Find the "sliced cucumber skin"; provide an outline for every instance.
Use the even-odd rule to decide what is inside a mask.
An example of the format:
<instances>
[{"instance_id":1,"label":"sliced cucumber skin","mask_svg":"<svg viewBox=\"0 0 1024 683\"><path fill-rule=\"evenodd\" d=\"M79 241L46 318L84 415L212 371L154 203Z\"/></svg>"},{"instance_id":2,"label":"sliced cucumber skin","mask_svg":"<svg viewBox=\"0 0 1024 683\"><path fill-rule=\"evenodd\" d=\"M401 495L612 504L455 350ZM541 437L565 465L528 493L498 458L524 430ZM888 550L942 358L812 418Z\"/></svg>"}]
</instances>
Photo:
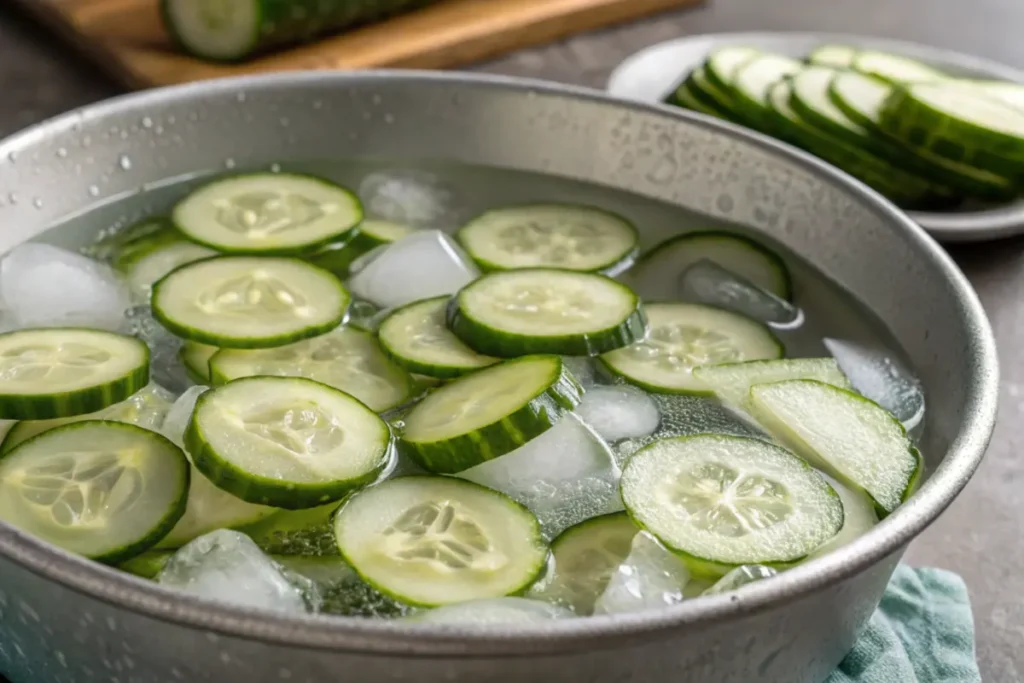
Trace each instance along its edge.
<instances>
[{"instance_id":1,"label":"sliced cucumber skin","mask_svg":"<svg viewBox=\"0 0 1024 683\"><path fill-rule=\"evenodd\" d=\"M131 424L100 420L78 422L55 428L37 435L21 443L3 457L7 457L21 449L41 439L45 439L59 433L102 425L124 430L137 432L161 442L162 447L168 449L168 454L174 453L180 461L180 475L179 484L184 494L180 496L175 505L168 509L164 517L146 535L135 542L103 554L89 556L89 559L109 565L117 565L127 561L155 547L173 529L184 514L187 506L187 495L190 485L191 473L188 460L180 448L160 434Z\"/></svg>"},{"instance_id":2,"label":"sliced cucumber skin","mask_svg":"<svg viewBox=\"0 0 1024 683\"><path fill-rule=\"evenodd\" d=\"M398 441L399 450L425 470L439 474L454 474L511 452L553 427L563 415L576 407L582 398L583 390L557 356L524 356L501 364L532 362L540 358L550 359L557 369L546 388L519 409L497 421L471 432L435 442L413 442L400 435ZM454 390L457 386L457 380L439 390Z\"/></svg>"},{"instance_id":3,"label":"sliced cucumber skin","mask_svg":"<svg viewBox=\"0 0 1024 683\"><path fill-rule=\"evenodd\" d=\"M289 482L253 474L222 458L212 447L204 435L198 420L191 419L184 435L184 443L197 469L205 475L214 485L246 502L289 510L301 510L318 507L340 500L353 491L375 482L387 468L393 459L391 430L387 422L379 420L389 436L388 453L377 467L361 476L346 480L326 483L304 484ZM216 399L216 390L210 390L201 395L197 401L194 415L198 413L206 402ZM340 390L318 382L302 378L287 378L288 381L314 383L335 393ZM239 379L234 382L272 379L283 380L278 377L252 377Z\"/></svg>"},{"instance_id":4,"label":"sliced cucumber skin","mask_svg":"<svg viewBox=\"0 0 1024 683\"><path fill-rule=\"evenodd\" d=\"M230 55L218 54L201 46L188 43L175 23L169 7L177 0L161 0L161 13L164 25L177 47L192 56L211 62L235 63L277 49L309 42L318 37L339 32L437 2L437 0L390 0L370 2L360 2L353 0L334 0L325 3L319 0L250 0L257 5L258 19L250 40L242 50Z\"/></svg>"},{"instance_id":5,"label":"sliced cucumber skin","mask_svg":"<svg viewBox=\"0 0 1024 683\"><path fill-rule=\"evenodd\" d=\"M234 337L210 333L200 329L180 324L165 313L161 304L161 291L172 278L181 277L188 268L222 259L230 259L232 256L218 256L186 264L172 271L153 285L152 312L154 318L172 334L186 340L217 347L236 349L253 349L272 348L285 345L324 334L336 328L344 322L352 300L351 295L338 279L330 272L301 260L284 257L271 257L275 260L290 260L304 265L310 268L317 268L336 280L338 287L348 296L348 302L339 315L321 324L311 325L288 333L264 337Z\"/></svg>"},{"instance_id":6,"label":"sliced cucumber skin","mask_svg":"<svg viewBox=\"0 0 1024 683\"><path fill-rule=\"evenodd\" d=\"M338 550L341 557L360 577L368 585L382 594L400 603L416 607L436 607L440 605L412 600L407 596L400 595L360 571L358 567L346 553L339 543ZM446 478L446 481L456 482L460 485L482 489L502 499L506 505L527 517L533 519L534 525L531 536L537 539L537 544L544 547L544 543L540 523L529 509L504 494L471 482L455 478ZM547 569L547 559L551 557L549 547L543 562L538 562L535 573L531 574L518 586L505 593L506 596L517 596L525 593ZM341 517L345 509L359 494L355 493L343 501L334 516L335 521ZM421 480L428 482L438 478L430 475L411 475L400 478L404 481L413 480Z\"/></svg>"},{"instance_id":7,"label":"sliced cucumber skin","mask_svg":"<svg viewBox=\"0 0 1024 683\"><path fill-rule=\"evenodd\" d=\"M111 246L116 250L113 256L113 266L120 271L124 272L137 262L157 249L172 243L186 239L166 217L154 217L140 221L129 227L116 237Z\"/></svg>"},{"instance_id":8,"label":"sliced cucumber skin","mask_svg":"<svg viewBox=\"0 0 1024 683\"><path fill-rule=\"evenodd\" d=\"M228 247L206 239L188 226L183 225L176 216L177 205L171 212L170 220L179 233L191 241L224 254L259 256L299 256L311 254L333 242L353 228L351 224L344 225L334 233L325 236L318 240L291 247L250 248ZM193 198L196 193L204 191L220 182L234 180L243 180L248 177L264 177L268 174L262 172L239 174L228 174L215 177L180 200L178 204L183 204ZM355 206L361 207L361 203L350 190L327 179L315 175L295 173L278 173L281 178L296 178L316 182L349 195L355 200ZM362 219L361 209L353 219L357 225ZM275 0L253 0L265 3ZM276 0L287 4L284 0Z\"/></svg>"},{"instance_id":9,"label":"sliced cucumber skin","mask_svg":"<svg viewBox=\"0 0 1024 683\"><path fill-rule=\"evenodd\" d=\"M731 80L736 73L723 73L718 68L718 63L716 59L717 54L723 51L728 50L736 51L741 50L746 51L748 55L736 68L737 71L754 58L761 55L762 51L758 48L754 47L738 46L730 46L721 48L708 55L704 63L703 69L709 84L720 90L723 94L728 92L731 87Z\"/></svg>"},{"instance_id":10,"label":"sliced cucumber skin","mask_svg":"<svg viewBox=\"0 0 1024 683\"><path fill-rule=\"evenodd\" d=\"M868 117L842 95L836 85L838 78L854 78L857 74L839 74L833 82L829 95L833 102L846 116L869 132L868 149L904 168L921 176L927 177L948 188L954 193L985 200L1006 201L1015 198L1019 192L1016 184L1007 177L1002 177L999 172L1006 164L1005 160L993 159L979 152L978 158L957 160L950 155L914 146L883 127L878 119ZM959 168L953 164L959 164L972 168Z\"/></svg>"},{"instance_id":11,"label":"sliced cucumber skin","mask_svg":"<svg viewBox=\"0 0 1024 683\"><path fill-rule=\"evenodd\" d=\"M928 149L939 156L980 168L1006 172L1014 178L1024 177L1024 140L1014 138L949 116L916 99L911 88L895 88L882 112L879 124L887 133L913 146ZM963 97L971 97L970 93L965 90Z\"/></svg>"},{"instance_id":12,"label":"sliced cucumber skin","mask_svg":"<svg viewBox=\"0 0 1024 683\"><path fill-rule=\"evenodd\" d=\"M150 353L146 343L131 337L81 328L50 328L55 331L64 330L69 332L82 331L99 334L108 334L135 343L143 355L144 362L130 373L107 384L59 394L36 396L9 394L0 394L0 419L19 420L37 420L70 417L96 412L128 398L146 386L150 379L149 371ZM15 335L27 330L18 330L0 336Z\"/></svg>"},{"instance_id":13,"label":"sliced cucumber skin","mask_svg":"<svg viewBox=\"0 0 1024 683\"><path fill-rule=\"evenodd\" d=\"M156 578L173 555L174 551L148 550L118 565L118 569L142 578L151 580Z\"/></svg>"},{"instance_id":14,"label":"sliced cucumber skin","mask_svg":"<svg viewBox=\"0 0 1024 683\"><path fill-rule=\"evenodd\" d=\"M627 346L643 338L647 332L647 323L642 304L638 296L622 284L603 276L591 273L578 273L583 276L604 278L632 298L631 311L618 325L598 331L560 336L534 336L505 331L476 320L465 313L460 304L460 295L456 294L449 302L447 310L447 320L449 329L474 350L482 354L499 358L513 358L530 355L594 356ZM506 271L520 274L535 273L541 276L550 272L575 272L543 268Z\"/></svg>"},{"instance_id":15,"label":"sliced cucumber skin","mask_svg":"<svg viewBox=\"0 0 1024 683\"><path fill-rule=\"evenodd\" d=\"M732 115L714 104L705 101L706 96L702 93L698 96L690 81L686 81L677 88L668 99L667 103L689 110L708 115L727 121L732 121Z\"/></svg>"},{"instance_id":16,"label":"sliced cucumber skin","mask_svg":"<svg viewBox=\"0 0 1024 683\"><path fill-rule=\"evenodd\" d=\"M706 62L705 65L693 71L688 80L690 90L696 95L700 95L704 101L713 103L717 110L724 112L729 116L735 119L742 119L741 113L737 112L734 100L728 93L727 87L721 79L716 80L712 78Z\"/></svg>"},{"instance_id":17,"label":"sliced cucumber skin","mask_svg":"<svg viewBox=\"0 0 1024 683\"><path fill-rule=\"evenodd\" d=\"M902 207L909 208L925 206L933 202L937 193L932 184L926 179L893 166L864 150L848 144L803 122L794 121L778 110L772 109L778 128L785 130L785 137L794 144L842 170L868 185ZM781 89L790 87L789 83L781 82L773 88Z\"/></svg>"},{"instance_id":18,"label":"sliced cucumber skin","mask_svg":"<svg viewBox=\"0 0 1024 683\"><path fill-rule=\"evenodd\" d=\"M487 365L472 365L466 366L442 365L420 362L397 350L393 344L389 342L386 330L382 331L388 319L412 308L425 305L430 302L449 301L451 297L444 296L433 299L417 301L395 309L382 322L377 331L380 345L385 354L398 365L411 373L437 379L453 379L480 369ZM499 362L495 358L493 362Z\"/></svg>"}]
</instances>

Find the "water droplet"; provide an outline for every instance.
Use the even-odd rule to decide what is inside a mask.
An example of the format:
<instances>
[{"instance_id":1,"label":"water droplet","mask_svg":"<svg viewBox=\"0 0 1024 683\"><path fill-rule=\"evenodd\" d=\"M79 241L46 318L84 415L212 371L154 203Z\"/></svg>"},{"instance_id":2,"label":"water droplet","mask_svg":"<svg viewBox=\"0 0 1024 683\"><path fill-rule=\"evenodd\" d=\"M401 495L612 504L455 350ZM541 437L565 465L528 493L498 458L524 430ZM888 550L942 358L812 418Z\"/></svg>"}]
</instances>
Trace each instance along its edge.
<instances>
[{"instance_id":1,"label":"water droplet","mask_svg":"<svg viewBox=\"0 0 1024 683\"><path fill-rule=\"evenodd\" d=\"M382 99L380 95L378 94L374 94L371 99L371 100L374 105L378 105L381 104Z\"/></svg>"},{"instance_id":2,"label":"water droplet","mask_svg":"<svg viewBox=\"0 0 1024 683\"><path fill-rule=\"evenodd\" d=\"M270 169L271 173L280 173L281 169L281 165L277 163L273 163L275 164L271 164Z\"/></svg>"},{"instance_id":3,"label":"water droplet","mask_svg":"<svg viewBox=\"0 0 1024 683\"><path fill-rule=\"evenodd\" d=\"M200 119L197 112L190 112L188 115L188 120L192 122L196 122Z\"/></svg>"},{"instance_id":4,"label":"water droplet","mask_svg":"<svg viewBox=\"0 0 1024 683\"><path fill-rule=\"evenodd\" d=\"M313 110L317 110L322 109L323 105L322 101L318 100L314 100L312 103Z\"/></svg>"},{"instance_id":5,"label":"water droplet","mask_svg":"<svg viewBox=\"0 0 1024 683\"><path fill-rule=\"evenodd\" d=\"M89 196L95 197L99 196L100 190L97 185L90 185L88 189Z\"/></svg>"},{"instance_id":6,"label":"water droplet","mask_svg":"<svg viewBox=\"0 0 1024 683\"><path fill-rule=\"evenodd\" d=\"M147 129L152 128L154 124L153 119L147 116L142 118L142 126Z\"/></svg>"},{"instance_id":7,"label":"water droplet","mask_svg":"<svg viewBox=\"0 0 1024 683\"><path fill-rule=\"evenodd\" d=\"M247 94L244 92L239 92L236 96L237 101L240 103L244 103L247 99Z\"/></svg>"},{"instance_id":8,"label":"water droplet","mask_svg":"<svg viewBox=\"0 0 1024 683\"><path fill-rule=\"evenodd\" d=\"M362 115L364 120L370 121L368 120L370 120L372 116L371 112L367 111L364 111Z\"/></svg>"},{"instance_id":9,"label":"water droplet","mask_svg":"<svg viewBox=\"0 0 1024 683\"><path fill-rule=\"evenodd\" d=\"M11 163L15 163L17 159L17 152L13 151L11 151L8 155L8 159Z\"/></svg>"},{"instance_id":10,"label":"water droplet","mask_svg":"<svg viewBox=\"0 0 1024 683\"><path fill-rule=\"evenodd\" d=\"M66 158L68 154L68 152L66 148L62 147L57 150L56 155L57 157L62 158Z\"/></svg>"},{"instance_id":11,"label":"water droplet","mask_svg":"<svg viewBox=\"0 0 1024 683\"><path fill-rule=\"evenodd\" d=\"M43 208L43 201L41 198L37 197L33 199L33 206L37 209L39 209Z\"/></svg>"},{"instance_id":12,"label":"water droplet","mask_svg":"<svg viewBox=\"0 0 1024 683\"><path fill-rule=\"evenodd\" d=\"M167 126L168 125L174 125L176 122L176 117L173 115L168 115L166 119Z\"/></svg>"},{"instance_id":13,"label":"water droplet","mask_svg":"<svg viewBox=\"0 0 1024 683\"><path fill-rule=\"evenodd\" d=\"M16 194L12 192L10 193L9 193L7 197L9 204L14 205L18 204L18 198Z\"/></svg>"},{"instance_id":14,"label":"water droplet","mask_svg":"<svg viewBox=\"0 0 1024 683\"><path fill-rule=\"evenodd\" d=\"M233 158L229 158L225 160L224 164L226 168L230 169L234 169L236 166L236 162Z\"/></svg>"},{"instance_id":15,"label":"water droplet","mask_svg":"<svg viewBox=\"0 0 1024 683\"><path fill-rule=\"evenodd\" d=\"M81 143L81 147L85 148L90 146L92 141L91 136L87 135L86 135L82 138Z\"/></svg>"},{"instance_id":16,"label":"water droplet","mask_svg":"<svg viewBox=\"0 0 1024 683\"><path fill-rule=\"evenodd\" d=\"M221 652L220 655L220 659L223 663L227 664L231 662L231 657L229 653L227 652Z\"/></svg>"},{"instance_id":17,"label":"water droplet","mask_svg":"<svg viewBox=\"0 0 1024 683\"><path fill-rule=\"evenodd\" d=\"M289 669L281 668L278 673L278 677L283 680L288 680L292 678L292 673Z\"/></svg>"},{"instance_id":18,"label":"water droplet","mask_svg":"<svg viewBox=\"0 0 1024 683\"><path fill-rule=\"evenodd\" d=\"M164 129L162 125L157 125L154 130L155 135L161 135L164 133Z\"/></svg>"},{"instance_id":19,"label":"water droplet","mask_svg":"<svg viewBox=\"0 0 1024 683\"><path fill-rule=\"evenodd\" d=\"M124 140L128 139L129 135L129 131L127 130L122 130L120 134L120 139Z\"/></svg>"},{"instance_id":20,"label":"water droplet","mask_svg":"<svg viewBox=\"0 0 1024 683\"><path fill-rule=\"evenodd\" d=\"M132 163L130 158L126 155L121 155L118 162L119 166L122 170L127 171L132 168Z\"/></svg>"},{"instance_id":21,"label":"water droplet","mask_svg":"<svg viewBox=\"0 0 1024 683\"><path fill-rule=\"evenodd\" d=\"M290 121L288 117L281 117L280 120L280 125L283 127L287 127L290 125Z\"/></svg>"},{"instance_id":22,"label":"water droplet","mask_svg":"<svg viewBox=\"0 0 1024 683\"><path fill-rule=\"evenodd\" d=\"M383 118L385 124L393 124L395 120L395 117L390 113L386 113Z\"/></svg>"}]
</instances>

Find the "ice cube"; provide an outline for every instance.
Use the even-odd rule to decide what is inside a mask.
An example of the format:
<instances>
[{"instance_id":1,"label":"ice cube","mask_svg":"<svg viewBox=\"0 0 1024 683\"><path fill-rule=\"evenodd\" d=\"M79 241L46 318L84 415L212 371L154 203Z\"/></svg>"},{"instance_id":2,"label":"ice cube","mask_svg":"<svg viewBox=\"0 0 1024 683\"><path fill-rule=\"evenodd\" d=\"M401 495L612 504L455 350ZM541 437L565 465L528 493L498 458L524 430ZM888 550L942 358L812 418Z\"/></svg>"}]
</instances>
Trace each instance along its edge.
<instances>
[{"instance_id":1,"label":"ice cube","mask_svg":"<svg viewBox=\"0 0 1024 683\"><path fill-rule=\"evenodd\" d=\"M505 493L529 508L536 514L546 535L552 538L563 530L588 518L621 510L622 506L618 491L619 470L608 447L599 436L572 414L567 414L552 428L514 451L459 473L460 477Z\"/></svg>"},{"instance_id":2,"label":"ice cube","mask_svg":"<svg viewBox=\"0 0 1024 683\"><path fill-rule=\"evenodd\" d=\"M542 601L517 597L503 597L499 598L476 600L454 604L420 612L410 616L409 620L423 623L473 625L480 626L533 623L573 617L573 612L563 607Z\"/></svg>"},{"instance_id":3,"label":"ice cube","mask_svg":"<svg viewBox=\"0 0 1024 683\"><path fill-rule=\"evenodd\" d=\"M241 533L228 530L218 530L195 539L176 552L157 577L158 583L199 597L226 602L243 607L301 613L318 610L320 601L315 585L306 578L287 574L284 569L261 551L251 539Z\"/></svg>"},{"instance_id":4,"label":"ice cube","mask_svg":"<svg viewBox=\"0 0 1024 683\"><path fill-rule=\"evenodd\" d=\"M594 386L598 383L598 371L595 360L593 358L582 356L562 356L563 365L584 389L588 389Z\"/></svg>"},{"instance_id":5,"label":"ice cube","mask_svg":"<svg viewBox=\"0 0 1024 683\"><path fill-rule=\"evenodd\" d=\"M866 533L878 523L878 516L873 502L865 492L852 489L824 473L820 473L829 483L838 494L842 502L844 510L844 523L838 534L814 551L808 558L812 559L825 555L855 540Z\"/></svg>"},{"instance_id":6,"label":"ice cube","mask_svg":"<svg viewBox=\"0 0 1024 683\"><path fill-rule=\"evenodd\" d=\"M705 595L715 595L734 591L748 584L776 576L778 572L770 567L760 565L743 565L731 570L703 593Z\"/></svg>"},{"instance_id":7,"label":"ice cube","mask_svg":"<svg viewBox=\"0 0 1024 683\"><path fill-rule=\"evenodd\" d=\"M640 532L634 537L630 553L613 574L606 588L595 604L594 614L618 614L659 608L678 603L684 599L684 589L691 576L683 561L664 548L654 537L646 532Z\"/></svg>"},{"instance_id":8,"label":"ice cube","mask_svg":"<svg viewBox=\"0 0 1024 683\"><path fill-rule=\"evenodd\" d=\"M370 174L360 183L359 194L369 214L379 219L422 227L457 227L466 217L458 215L456 208L458 204L457 194L453 188L433 174L417 170L387 170Z\"/></svg>"},{"instance_id":9,"label":"ice cube","mask_svg":"<svg viewBox=\"0 0 1024 683\"><path fill-rule=\"evenodd\" d=\"M383 308L392 308L423 299L453 294L479 276L480 272L453 239L439 231L421 231L401 239L376 253L349 281L350 288L356 296Z\"/></svg>"},{"instance_id":10,"label":"ice cube","mask_svg":"<svg viewBox=\"0 0 1024 683\"><path fill-rule=\"evenodd\" d=\"M321 612L333 615L375 618L393 618L403 616L411 612L412 608L384 595L363 581L353 569L340 557L278 556L272 558L292 573L305 577L314 583L322 600Z\"/></svg>"},{"instance_id":11,"label":"ice cube","mask_svg":"<svg viewBox=\"0 0 1024 683\"><path fill-rule=\"evenodd\" d=\"M79 254L46 244L28 243L17 247L6 255L0 263L0 289L3 299L2 306L21 327L85 326L113 330L119 329L130 302L128 289L116 273L109 267Z\"/></svg>"},{"instance_id":12,"label":"ice cube","mask_svg":"<svg viewBox=\"0 0 1024 683\"><path fill-rule=\"evenodd\" d=\"M881 351L847 340L825 339L824 344L858 392L882 406L902 422L907 431L912 433L921 428L925 412L925 401L922 389L917 379L900 362Z\"/></svg>"},{"instance_id":13,"label":"ice cube","mask_svg":"<svg viewBox=\"0 0 1024 683\"><path fill-rule=\"evenodd\" d=\"M803 319L802 311L783 299L709 260L699 260L680 275L679 290L681 297L689 301L710 305L730 310L784 329L799 327Z\"/></svg>"},{"instance_id":14,"label":"ice cube","mask_svg":"<svg viewBox=\"0 0 1024 683\"><path fill-rule=\"evenodd\" d=\"M161 426L161 432L179 447L184 448L184 435L199 397L211 387L200 385L191 387L178 397L167 413Z\"/></svg>"},{"instance_id":15,"label":"ice cube","mask_svg":"<svg viewBox=\"0 0 1024 683\"><path fill-rule=\"evenodd\" d=\"M134 307L126 311L120 327L121 332L136 337L146 343L150 350L150 378L176 395L182 392L193 384L179 355L183 342L168 331L153 318L151 309L148 305Z\"/></svg>"},{"instance_id":16,"label":"ice cube","mask_svg":"<svg viewBox=\"0 0 1024 683\"><path fill-rule=\"evenodd\" d=\"M575 411L578 416L608 442L616 442L626 438L636 438L649 436L657 430L661 418L656 404L647 394L634 387L622 385L618 386L599 387L595 386L588 389Z\"/></svg>"}]
</instances>

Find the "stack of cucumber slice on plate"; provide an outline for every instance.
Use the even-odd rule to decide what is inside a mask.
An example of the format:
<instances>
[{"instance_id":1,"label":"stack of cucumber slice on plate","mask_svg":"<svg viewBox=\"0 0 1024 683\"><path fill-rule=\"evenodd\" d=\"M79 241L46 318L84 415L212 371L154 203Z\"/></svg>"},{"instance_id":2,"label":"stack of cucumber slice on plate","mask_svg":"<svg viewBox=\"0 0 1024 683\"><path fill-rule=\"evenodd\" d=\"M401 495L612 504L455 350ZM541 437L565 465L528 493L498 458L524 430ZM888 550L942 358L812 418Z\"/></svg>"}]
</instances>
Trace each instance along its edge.
<instances>
[{"instance_id":1,"label":"stack of cucumber slice on plate","mask_svg":"<svg viewBox=\"0 0 1024 683\"><path fill-rule=\"evenodd\" d=\"M788 358L772 316L778 307L793 309L794 285L784 258L748 236L709 230L681 234L639 253L638 231L627 219L598 207L551 203L493 208L464 225L425 274L448 262L462 276L423 283L423 298L407 297L355 324L347 281L381 259L417 258L420 243L433 254L451 238L365 218L355 194L325 180L285 172L218 178L182 198L167 218L154 217L88 250L118 266L167 331L182 343L177 358L196 384L177 398L149 383L149 348L137 338L86 328L27 329L0 335L0 518L63 548L157 581L175 553L196 553L193 540L229 528L251 537L282 571L332 576L363 597L328 601L342 614L405 615L422 624L543 620L631 609L627 594L601 595L654 553L674 569L653 605L729 590L779 572L857 537L907 499L922 475L922 459L897 419L858 394L832 358ZM916 106L923 121L931 109L890 98L892 86L852 72L841 75L749 50L716 53L696 79L692 96L761 123L784 111L828 118L813 135L856 149L868 117L882 129L893 107ZM674 401L719 404L760 428L755 439L667 420ZM688 274L709 266L769 305L740 310L709 305L685 286ZM941 135L974 134L980 142L949 168L1013 149L1006 137L950 124ZM642 415L643 430L585 424L582 415ZM642 446L617 455L600 433L647 434ZM830 92L847 94L860 109L843 124ZM916 160L944 154L935 137ZM821 54L833 62L858 57L836 49ZM643 400L633 413L606 402ZM876 57L863 62L880 73L887 63ZM782 86L793 96L772 105ZM575 412L593 385L589 408Z\"/></svg>"},{"instance_id":2,"label":"stack of cucumber slice on plate","mask_svg":"<svg viewBox=\"0 0 1024 683\"><path fill-rule=\"evenodd\" d=\"M987 204L1011 201L1022 193L1024 178L1024 84L959 79L930 66L902 56L843 45L821 45L801 61L746 46L724 46L712 52L667 99L669 103L742 124L795 145L844 170L907 209L942 211L969 204Z\"/></svg>"}]
</instances>

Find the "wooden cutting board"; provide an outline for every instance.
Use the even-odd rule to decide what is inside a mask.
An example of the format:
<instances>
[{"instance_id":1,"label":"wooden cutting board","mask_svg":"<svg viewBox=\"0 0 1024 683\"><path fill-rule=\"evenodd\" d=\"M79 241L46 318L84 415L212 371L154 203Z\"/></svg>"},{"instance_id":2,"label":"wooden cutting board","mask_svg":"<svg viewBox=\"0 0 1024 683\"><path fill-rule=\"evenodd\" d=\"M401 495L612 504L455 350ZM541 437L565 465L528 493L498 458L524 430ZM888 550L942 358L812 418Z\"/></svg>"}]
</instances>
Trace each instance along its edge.
<instances>
[{"instance_id":1,"label":"wooden cutting board","mask_svg":"<svg viewBox=\"0 0 1024 683\"><path fill-rule=\"evenodd\" d=\"M221 65L204 63L175 52L161 23L157 0L18 0L23 6L84 51L96 63L130 88L141 88L182 83L226 76L297 69L442 68L462 65L532 45L549 42L568 35L615 24L674 8L699 4L703 0L448 0L397 18L238 65Z\"/></svg>"}]
</instances>

